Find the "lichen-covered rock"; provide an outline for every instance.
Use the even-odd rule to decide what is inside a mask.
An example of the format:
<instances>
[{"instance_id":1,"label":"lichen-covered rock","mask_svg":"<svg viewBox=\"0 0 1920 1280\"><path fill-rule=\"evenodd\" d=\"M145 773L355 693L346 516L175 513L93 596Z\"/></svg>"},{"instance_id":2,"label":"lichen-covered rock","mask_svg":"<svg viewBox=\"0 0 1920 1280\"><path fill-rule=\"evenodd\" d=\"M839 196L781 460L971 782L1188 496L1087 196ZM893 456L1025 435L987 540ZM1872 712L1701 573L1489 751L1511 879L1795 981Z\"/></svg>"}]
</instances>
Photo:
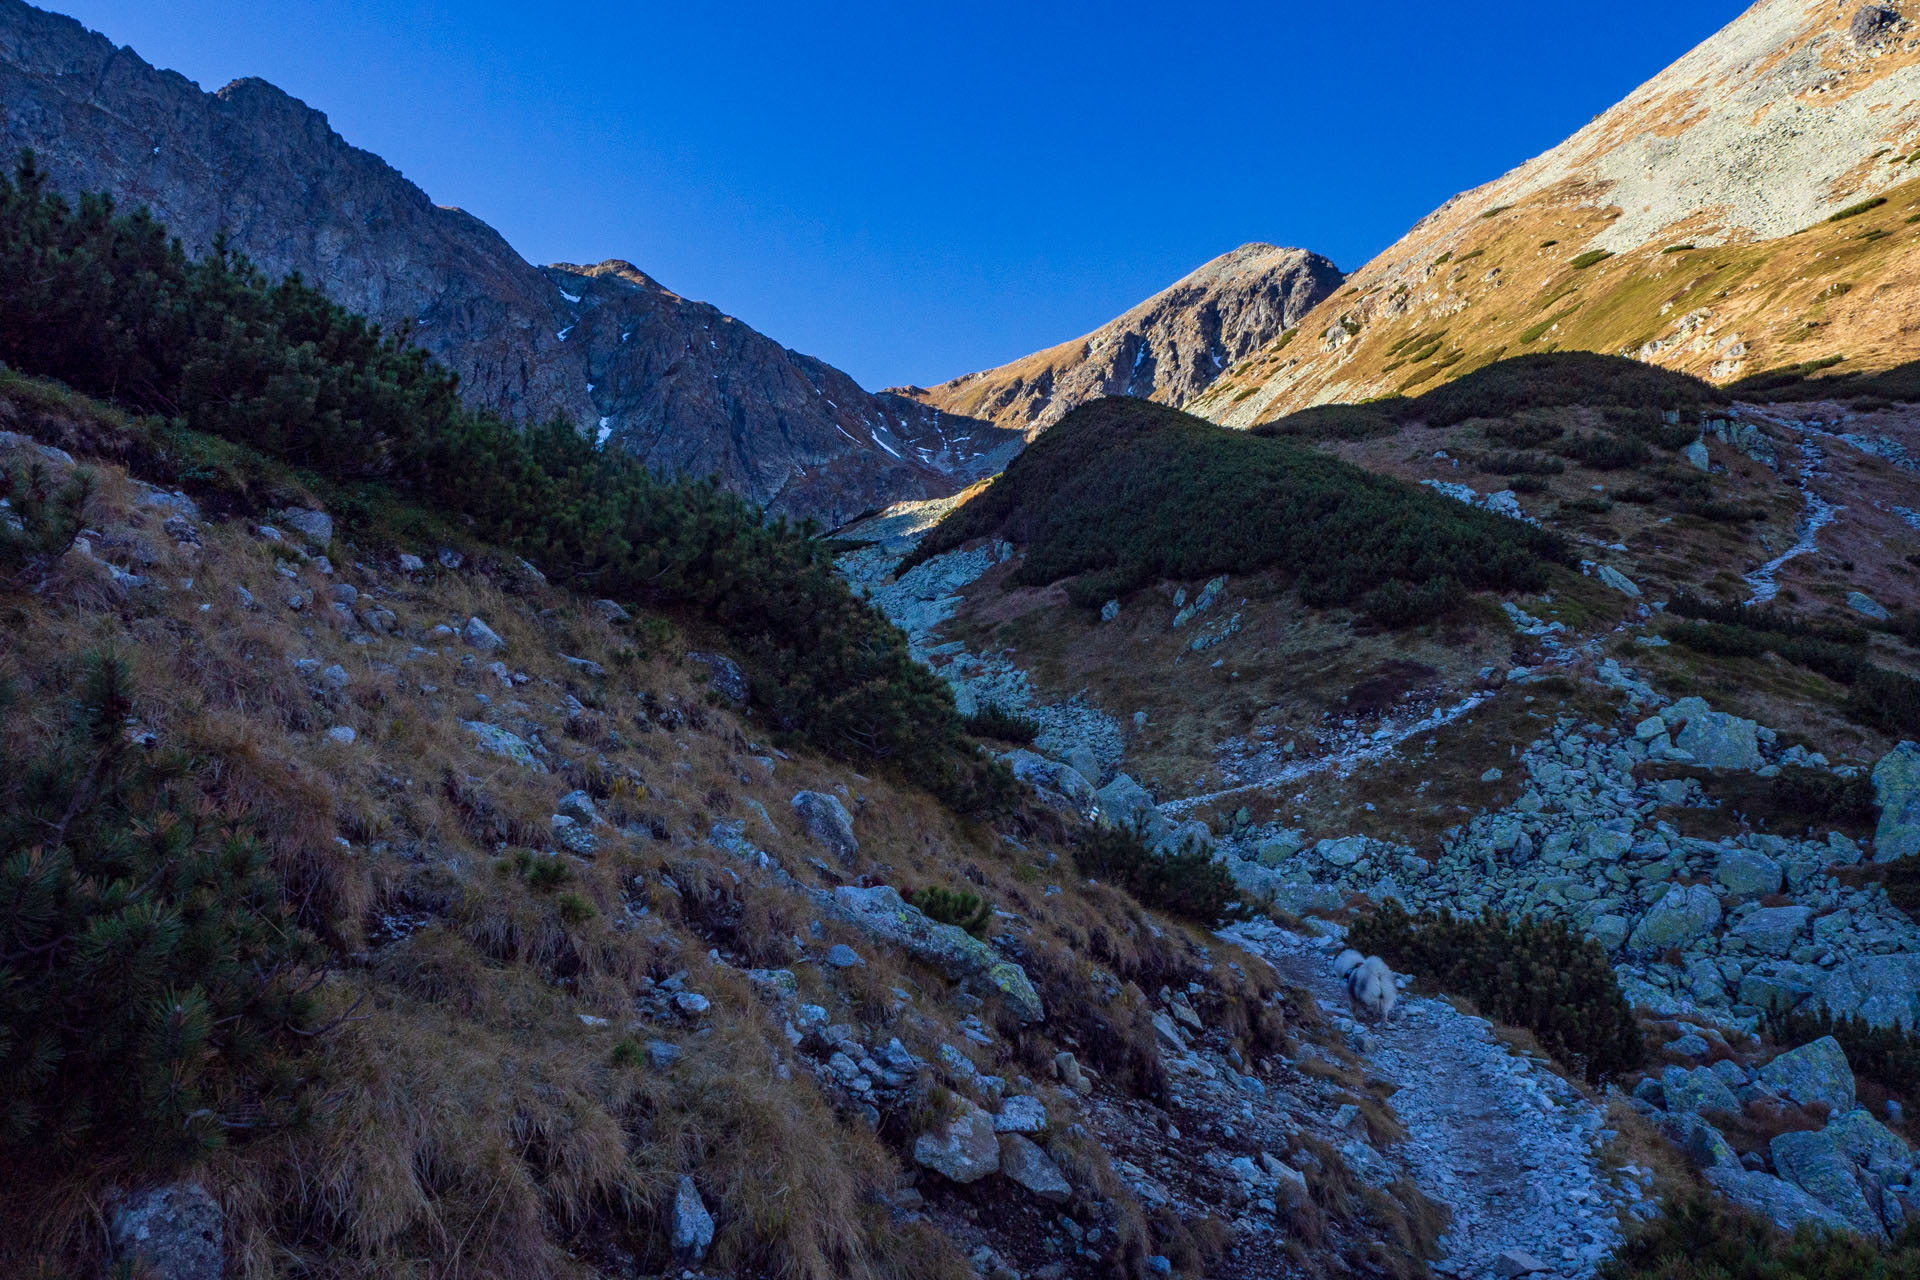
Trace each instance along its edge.
<instances>
[{"instance_id":1,"label":"lichen-covered rock","mask_svg":"<svg viewBox=\"0 0 1920 1280\"><path fill-rule=\"evenodd\" d=\"M1687 1157L1696 1168L1740 1167L1739 1157L1717 1128L1690 1111L1660 1117L1659 1128Z\"/></svg>"},{"instance_id":2,"label":"lichen-covered rock","mask_svg":"<svg viewBox=\"0 0 1920 1280\"><path fill-rule=\"evenodd\" d=\"M477 616L469 619L462 629L461 634L464 641L472 647L488 652L500 651L506 647L506 641Z\"/></svg>"},{"instance_id":3,"label":"lichen-covered rock","mask_svg":"<svg viewBox=\"0 0 1920 1280\"><path fill-rule=\"evenodd\" d=\"M1803 1222L1834 1230L1846 1230L1849 1224L1844 1218L1790 1182L1736 1166L1716 1165L1704 1170L1705 1181L1733 1204L1768 1220L1781 1230L1791 1232Z\"/></svg>"},{"instance_id":4,"label":"lichen-covered rock","mask_svg":"<svg viewBox=\"0 0 1920 1280\"><path fill-rule=\"evenodd\" d=\"M994 1118L995 1132L1031 1135L1044 1133L1050 1125L1044 1103L1037 1097L1030 1095L1015 1095L1005 1099Z\"/></svg>"},{"instance_id":5,"label":"lichen-covered rock","mask_svg":"<svg viewBox=\"0 0 1920 1280\"><path fill-rule=\"evenodd\" d=\"M1755 951L1765 955L1786 956L1795 942L1804 933L1812 910L1802 904L1758 909L1728 931L1728 936L1743 941Z\"/></svg>"},{"instance_id":6,"label":"lichen-covered rock","mask_svg":"<svg viewBox=\"0 0 1920 1280\"><path fill-rule=\"evenodd\" d=\"M1021 966L1004 958L988 944L955 926L938 923L902 899L892 887L841 886L830 899L844 917L873 934L900 947L909 954L956 979L977 978L1000 992L1021 1021L1036 1022L1044 1019L1044 1005Z\"/></svg>"},{"instance_id":7,"label":"lichen-covered rock","mask_svg":"<svg viewBox=\"0 0 1920 1280\"><path fill-rule=\"evenodd\" d=\"M1695 1112L1708 1109L1738 1114L1741 1109L1740 1104L1725 1082L1708 1069L1671 1066L1662 1073L1661 1084L1666 1106L1671 1111Z\"/></svg>"},{"instance_id":8,"label":"lichen-covered rock","mask_svg":"<svg viewBox=\"0 0 1920 1280\"><path fill-rule=\"evenodd\" d=\"M675 1255L684 1261L696 1261L703 1257L714 1236L715 1224L692 1179L684 1174L679 1180L672 1209L671 1242Z\"/></svg>"},{"instance_id":9,"label":"lichen-covered rock","mask_svg":"<svg viewBox=\"0 0 1920 1280\"><path fill-rule=\"evenodd\" d=\"M1704 885L1673 885L1633 931L1627 943L1629 951L1641 955L1655 955L1674 947L1682 947L1706 935L1722 919L1722 909L1716 895Z\"/></svg>"},{"instance_id":10,"label":"lichen-covered rock","mask_svg":"<svg viewBox=\"0 0 1920 1280\"><path fill-rule=\"evenodd\" d=\"M1835 1038L1827 1036L1777 1056L1760 1069L1759 1075L1762 1082L1803 1106L1818 1103L1826 1105L1830 1114L1838 1115L1853 1109L1855 1100L1855 1080L1843 1050Z\"/></svg>"},{"instance_id":11,"label":"lichen-covered rock","mask_svg":"<svg viewBox=\"0 0 1920 1280\"><path fill-rule=\"evenodd\" d=\"M333 523L330 517L322 511L297 508L291 508L282 513L281 522L296 530L316 546L324 548L333 541Z\"/></svg>"},{"instance_id":12,"label":"lichen-covered rock","mask_svg":"<svg viewBox=\"0 0 1920 1280\"><path fill-rule=\"evenodd\" d=\"M1072 1187L1058 1167L1040 1147L1023 1135L1008 1133L999 1138L999 1155L1001 1171L1010 1180L1043 1201L1053 1204L1063 1204L1072 1198Z\"/></svg>"},{"instance_id":13,"label":"lichen-covered rock","mask_svg":"<svg viewBox=\"0 0 1920 1280\"><path fill-rule=\"evenodd\" d=\"M1001 1146L990 1116L983 1110L969 1103L963 1103L964 1111L918 1137L914 1142L913 1155L917 1163L940 1174L957 1183L968 1184L989 1176L1000 1169Z\"/></svg>"},{"instance_id":14,"label":"lichen-covered rock","mask_svg":"<svg viewBox=\"0 0 1920 1280\"><path fill-rule=\"evenodd\" d=\"M822 792L802 791L792 797L792 806L810 836L845 861L849 861L858 853L859 845L853 829L851 816L836 795Z\"/></svg>"},{"instance_id":15,"label":"lichen-covered rock","mask_svg":"<svg viewBox=\"0 0 1920 1280\"><path fill-rule=\"evenodd\" d=\"M749 686L743 671L732 659L722 654L694 651L686 654L687 660L705 668L708 676L708 687L723 698L734 703L746 703L749 692Z\"/></svg>"},{"instance_id":16,"label":"lichen-covered rock","mask_svg":"<svg viewBox=\"0 0 1920 1280\"><path fill-rule=\"evenodd\" d=\"M527 741L504 729L480 721L461 721L462 725L475 739L481 749L508 759L514 763L538 773L548 773L546 765L540 760Z\"/></svg>"},{"instance_id":17,"label":"lichen-covered rock","mask_svg":"<svg viewBox=\"0 0 1920 1280\"><path fill-rule=\"evenodd\" d=\"M224 1216L221 1207L199 1182L185 1181L152 1188L129 1198L113 1210L109 1225L116 1261L129 1263L134 1274L158 1280L219 1280L224 1274L223 1249Z\"/></svg>"},{"instance_id":18,"label":"lichen-covered rock","mask_svg":"<svg viewBox=\"0 0 1920 1280\"><path fill-rule=\"evenodd\" d=\"M1850 957L1826 972L1820 972L1814 984L1816 998L1837 1016L1858 1015L1875 1026L1920 1026L1920 954L1878 954Z\"/></svg>"},{"instance_id":19,"label":"lichen-covered rock","mask_svg":"<svg viewBox=\"0 0 1920 1280\"><path fill-rule=\"evenodd\" d=\"M1669 725L1683 724L1673 742L1677 749L1690 754L1695 762L1707 768L1751 770L1760 768L1764 762L1759 749L1758 726L1754 721L1711 710L1703 699L1693 697L1680 700L1661 713Z\"/></svg>"},{"instance_id":20,"label":"lichen-covered rock","mask_svg":"<svg viewBox=\"0 0 1920 1280\"><path fill-rule=\"evenodd\" d=\"M1088 813L1099 805L1099 798L1094 786L1079 769L1025 749L1014 749L1000 758L1010 766L1016 779L1043 793L1050 792L1062 798L1079 813Z\"/></svg>"},{"instance_id":21,"label":"lichen-covered rock","mask_svg":"<svg viewBox=\"0 0 1920 1280\"><path fill-rule=\"evenodd\" d=\"M1875 835L1874 861L1884 862L1920 853L1920 745L1903 740L1874 766L1872 778L1881 812Z\"/></svg>"},{"instance_id":22,"label":"lichen-covered rock","mask_svg":"<svg viewBox=\"0 0 1920 1280\"><path fill-rule=\"evenodd\" d=\"M1722 850L1715 869L1715 879L1731 894L1744 897L1760 896L1779 892L1783 878L1782 867L1772 859L1756 851L1737 847Z\"/></svg>"},{"instance_id":23,"label":"lichen-covered rock","mask_svg":"<svg viewBox=\"0 0 1920 1280\"><path fill-rule=\"evenodd\" d=\"M1883 1229L1879 1216L1862 1191L1849 1158L1830 1133L1820 1132L1791 1132L1777 1135L1768 1146L1772 1161L1778 1173L1843 1218L1852 1230L1872 1237L1881 1235Z\"/></svg>"},{"instance_id":24,"label":"lichen-covered rock","mask_svg":"<svg viewBox=\"0 0 1920 1280\"><path fill-rule=\"evenodd\" d=\"M1900 1181L1915 1169L1915 1153L1905 1140L1877 1120L1865 1108L1857 1107L1840 1116L1830 1119L1825 1132L1855 1165L1867 1170L1877 1181Z\"/></svg>"},{"instance_id":25,"label":"lichen-covered rock","mask_svg":"<svg viewBox=\"0 0 1920 1280\"><path fill-rule=\"evenodd\" d=\"M1138 827L1149 846L1163 842L1169 831L1169 825L1146 788L1122 772L1097 792L1101 811L1101 821L1110 826L1129 829Z\"/></svg>"}]
</instances>

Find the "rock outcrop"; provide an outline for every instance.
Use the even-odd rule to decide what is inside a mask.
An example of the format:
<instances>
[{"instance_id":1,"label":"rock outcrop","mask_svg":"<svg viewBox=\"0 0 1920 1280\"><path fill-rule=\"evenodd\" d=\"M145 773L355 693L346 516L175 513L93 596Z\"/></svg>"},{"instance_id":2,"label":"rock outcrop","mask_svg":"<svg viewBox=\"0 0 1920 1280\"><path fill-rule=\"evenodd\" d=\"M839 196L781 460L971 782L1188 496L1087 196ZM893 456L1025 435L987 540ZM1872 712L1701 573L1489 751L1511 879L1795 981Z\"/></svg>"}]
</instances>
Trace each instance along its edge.
<instances>
[{"instance_id":1,"label":"rock outcrop","mask_svg":"<svg viewBox=\"0 0 1920 1280\"><path fill-rule=\"evenodd\" d=\"M996 465L985 456L1016 437L894 396L869 394L838 369L791 351L709 306L680 298L625 263L541 269L523 260L497 232L470 213L440 205L383 160L344 141L322 114L259 78L240 79L211 94L65 17L13 0L0 0L0 151L33 150L57 191L109 191L123 208L148 207L192 255L205 254L224 230L228 245L275 278L296 272L334 300L418 344L460 375L465 400L522 421L560 416L664 470L708 477L780 514L817 517L830 524L891 500L943 495Z\"/></svg>"}]
</instances>

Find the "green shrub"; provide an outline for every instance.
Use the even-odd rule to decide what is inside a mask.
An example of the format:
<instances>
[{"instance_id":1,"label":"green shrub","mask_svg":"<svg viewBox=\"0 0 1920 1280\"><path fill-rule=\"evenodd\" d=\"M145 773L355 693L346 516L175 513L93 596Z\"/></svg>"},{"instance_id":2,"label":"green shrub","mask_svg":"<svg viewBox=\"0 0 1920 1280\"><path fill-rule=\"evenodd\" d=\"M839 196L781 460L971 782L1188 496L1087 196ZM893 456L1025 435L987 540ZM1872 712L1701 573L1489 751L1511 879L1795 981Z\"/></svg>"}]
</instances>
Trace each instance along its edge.
<instances>
[{"instance_id":1,"label":"green shrub","mask_svg":"<svg viewBox=\"0 0 1920 1280\"><path fill-rule=\"evenodd\" d=\"M1525 475L1555 475L1563 473L1565 469L1563 462L1544 454L1528 451L1502 451L1476 459L1476 466L1480 471L1510 476Z\"/></svg>"},{"instance_id":2,"label":"green shrub","mask_svg":"<svg viewBox=\"0 0 1920 1280\"><path fill-rule=\"evenodd\" d=\"M1253 428L1253 434L1264 437L1312 441L1340 440L1356 441L1383 437L1397 433L1403 423L1394 410L1399 398L1395 397L1386 401L1355 405L1343 404L1313 406Z\"/></svg>"},{"instance_id":3,"label":"green shrub","mask_svg":"<svg viewBox=\"0 0 1920 1280\"><path fill-rule=\"evenodd\" d=\"M22 1166L82 1157L99 1142L160 1167L190 1161L222 1145L232 1133L293 1123L303 1111L296 1056L315 1019L313 988L321 949L291 921L262 843L196 802L187 760L130 743L124 727L133 705L125 665L111 656L88 659L65 734L23 756L0 755L0 1147Z\"/></svg>"},{"instance_id":4,"label":"green shrub","mask_svg":"<svg viewBox=\"0 0 1920 1280\"><path fill-rule=\"evenodd\" d=\"M1519 340L1526 345L1538 340L1558 324L1572 315L1579 309L1577 305L1566 308L1522 330Z\"/></svg>"},{"instance_id":5,"label":"green shrub","mask_svg":"<svg viewBox=\"0 0 1920 1280\"><path fill-rule=\"evenodd\" d=\"M575 873L569 863L559 856L538 854L528 850L521 850L498 864L501 870L518 877L536 892L549 892L572 881Z\"/></svg>"},{"instance_id":6,"label":"green shrub","mask_svg":"<svg viewBox=\"0 0 1920 1280\"><path fill-rule=\"evenodd\" d=\"M1877 807L1876 792L1869 775L1861 772L1850 778L1822 769L1800 766L1782 766L1779 774L1768 781L1769 798L1783 811L1813 819L1839 822L1862 821L1873 816Z\"/></svg>"},{"instance_id":7,"label":"green shrub","mask_svg":"<svg viewBox=\"0 0 1920 1280\"><path fill-rule=\"evenodd\" d=\"M1490 1018L1529 1029L1547 1051L1596 1082L1639 1067L1646 1056L1640 1030L1599 944L1574 936L1560 920L1522 919L1516 922L1491 910L1477 919L1456 918L1448 912L1413 917L1391 900L1379 910L1351 925L1348 941L1355 949L1381 955L1389 964L1445 991L1469 998Z\"/></svg>"},{"instance_id":8,"label":"green shrub","mask_svg":"<svg viewBox=\"0 0 1920 1280\"><path fill-rule=\"evenodd\" d=\"M1580 433L1557 443L1553 451L1593 470L1618 470L1639 465L1651 460L1651 451L1645 441L1633 436L1623 436L1604 433Z\"/></svg>"},{"instance_id":9,"label":"green shrub","mask_svg":"<svg viewBox=\"0 0 1920 1280\"><path fill-rule=\"evenodd\" d=\"M1856 217L1888 204L1888 198L1884 196L1876 196L1848 206L1830 216L1826 221L1836 223Z\"/></svg>"},{"instance_id":10,"label":"green shrub","mask_svg":"<svg viewBox=\"0 0 1920 1280\"><path fill-rule=\"evenodd\" d=\"M1570 260L1570 265L1577 270L1584 270L1614 256L1610 251L1602 250L1591 250L1578 255Z\"/></svg>"},{"instance_id":11,"label":"green shrub","mask_svg":"<svg viewBox=\"0 0 1920 1280\"><path fill-rule=\"evenodd\" d=\"M949 890L935 885L915 891L907 900L933 921L958 927L976 938L985 938L993 916L992 906L979 895L963 890Z\"/></svg>"},{"instance_id":12,"label":"green shrub","mask_svg":"<svg viewBox=\"0 0 1920 1280\"><path fill-rule=\"evenodd\" d=\"M1064 586L1070 602L1079 607L1095 610L1102 609L1106 602L1133 591L1147 582L1151 575L1143 565L1122 565L1097 570L1070 578Z\"/></svg>"},{"instance_id":13,"label":"green shrub","mask_svg":"<svg viewBox=\"0 0 1920 1280\"><path fill-rule=\"evenodd\" d=\"M1725 500L1709 499L1696 499L1683 502L1679 508L1682 513L1714 523L1731 524L1749 523L1766 519L1767 512L1762 507Z\"/></svg>"},{"instance_id":14,"label":"green shrub","mask_svg":"<svg viewBox=\"0 0 1920 1280\"><path fill-rule=\"evenodd\" d=\"M799 737L834 756L891 765L956 807L989 812L1007 808L1017 793L1010 775L966 741L945 682L911 659L904 635L851 593L811 529L776 521L715 485L662 479L620 451L602 452L570 424L556 420L524 429L460 407L454 374L293 278L270 285L254 266L220 248L195 262L143 211L119 217L106 196L84 195L76 208L49 192L29 153L11 182L0 178L0 361L165 420L150 450L184 484L223 473L201 469L192 441L225 441L229 455L250 450L334 484L372 484L471 522L474 532L529 558L557 582L659 609L689 611L731 637L748 667L753 700L774 732Z\"/></svg>"},{"instance_id":15,"label":"green shrub","mask_svg":"<svg viewBox=\"0 0 1920 1280\"><path fill-rule=\"evenodd\" d=\"M1038 722L1005 708L996 702L987 702L971 715L963 718L963 724L967 732L975 736L1022 744L1031 744L1039 734Z\"/></svg>"},{"instance_id":16,"label":"green shrub","mask_svg":"<svg viewBox=\"0 0 1920 1280\"><path fill-rule=\"evenodd\" d=\"M1409 416L1421 418L1431 426L1450 426L1471 418L1507 418L1525 409L1577 405L1692 410L1726 402L1724 393L1701 379L1622 357L1570 351L1524 355L1489 364L1423 394L1409 409Z\"/></svg>"},{"instance_id":17,"label":"green shrub","mask_svg":"<svg viewBox=\"0 0 1920 1280\"><path fill-rule=\"evenodd\" d=\"M1176 915L1210 928L1231 920L1246 919L1251 913L1237 901L1239 893L1228 870L1205 850L1192 844L1176 852L1157 854L1148 848L1141 830L1101 826L1087 833L1072 853L1081 874L1119 886L1144 905Z\"/></svg>"},{"instance_id":18,"label":"green shrub","mask_svg":"<svg viewBox=\"0 0 1920 1280\"><path fill-rule=\"evenodd\" d=\"M1565 433L1564 425L1532 419L1522 418L1489 421L1482 426L1483 433L1491 439L1499 441L1518 449L1530 449L1562 437Z\"/></svg>"},{"instance_id":19,"label":"green shrub","mask_svg":"<svg viewBox=\"0 0 1920 1280\"><path fill-rule=\"evenodd\" d=\"M72 547L85 523L85 513L96 483L91 471L76 470L65 485L52 490L45 465L37 461L23 469L11 465L0 469L0 511L12 514L12 520L0 513L0 575L14 579L61 556Z\"/></svg>"},{"instance_id":20,"label":"green shrub","mask_svg":"<svg viewBox=\"0 0 1920 1280\"><path fill-rule=\"evenodd\" d=\"M1667 632L1669 638L1694 650L1718 656L1753 657L1769 651L1845 685L1856 683L1868 669L1865 632L1848 624L1815 623L1774 608L1706 601L1683 593L1668 604L1670 615L1707 621L1671 624Z\"/></svg>"},{"instance_id":21,"label":"green shrub","mask_svg":"<svg viewBox=\"0 0 1920 1280\"><path fill-rule=\"evenodd\" d=\"M1111 398L1080 406L1020 454L996 482L929 531L902 569L978 537L997 535L1023 544L1026 554L1012 580L1038 586L1080 573L1117 568L1161 578L1192 579L1227 573L1276 572L1312 606L1364 606L1369 594L1397 582L1409 587L1453 577L1462 589L1538 589L1548 561L1569 562L1572 555L1564 539L1281 440L1221 429L1166 407L1135 399Z\"/></svg>"},{"instance_id":22,"label":"green shrub","mask_svg":"<svg viewBox=\"0 0 1920 1280\"><path fill-rule=\"evenodd\" d=\"M1711 1197L1700 1194L1668 1202L1659 1216L1637 1232L1599 1268L1601 1280L1902 1280L1920 1273L1920 1224L1911 1224L1892 1245L1880 1247L1848 1232L1826 1232L1807 1224L1789 1236L1765 1220Z\"/></svg>"},{"instance_id":23,"label":"green shrub","mask_svg":"<svg viewBox=\"0 0 1920 1280\"><path fill-rule=\"evenodd\" d=\"M1863 666L1858 677L1853 683L1844 709L1850 719L1896 734L1920 734L1920 682L1903 673L1872 666Z\"/></svg>"}]
</instances>

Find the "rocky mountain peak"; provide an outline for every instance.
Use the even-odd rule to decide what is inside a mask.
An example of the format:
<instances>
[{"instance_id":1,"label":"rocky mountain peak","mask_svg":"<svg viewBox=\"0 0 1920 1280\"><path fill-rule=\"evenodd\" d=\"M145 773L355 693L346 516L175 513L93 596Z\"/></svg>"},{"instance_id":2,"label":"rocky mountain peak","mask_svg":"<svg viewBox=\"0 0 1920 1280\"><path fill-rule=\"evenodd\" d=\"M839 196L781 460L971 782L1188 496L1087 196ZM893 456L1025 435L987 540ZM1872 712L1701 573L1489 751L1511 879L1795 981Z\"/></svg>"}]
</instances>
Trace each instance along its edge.
<instances>
[{"instance_id":1,"label":"rocky mountain peak","mask_svg":"<svg viewBox=\"0 0 1920 1280\"><path fill-rule=\"evenodd\" d=\"M1308 251L1255 242L1215 258L1091 334L995 369L967 375L915 395L928 403L1035 435L1081 404L1106 395L1130 395L1180 406L1204 390L1225 368L1278 336L1341 283L1341 273L1329 260Z\"/></svg>"}]
</instances>

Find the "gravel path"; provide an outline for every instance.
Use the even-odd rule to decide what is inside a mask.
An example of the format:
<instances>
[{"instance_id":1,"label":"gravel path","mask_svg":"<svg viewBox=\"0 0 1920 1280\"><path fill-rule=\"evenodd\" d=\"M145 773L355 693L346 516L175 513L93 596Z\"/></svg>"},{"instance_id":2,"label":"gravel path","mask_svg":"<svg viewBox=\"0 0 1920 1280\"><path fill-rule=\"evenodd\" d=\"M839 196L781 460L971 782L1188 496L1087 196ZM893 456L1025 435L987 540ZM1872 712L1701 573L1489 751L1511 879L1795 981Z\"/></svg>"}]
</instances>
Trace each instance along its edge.
<instances>
[{"instance_id":1,"label":"gravel path","mask_svg":"<svg viewBox=\"0 0 1920 1280\"><path fill-rule=\"evenodd\" d=\"M1621 1240L1617 1212L1628 1194L1616 1189L1596 1155L1604 1113L1545 1067L1510 1051L1493 1037L1489 1024L1434 998L1403 998L1389 1023L1369 1031L1366 1058L1370 1071L1401 1086L1389 1101L1409 1136L1386 1154L1405 1163L1426 1195L1449 1206L1454 1216L1435 1272L1475 1280L1496 1274L1496 1261L1507 1251L1521 1251L1546 1268L1538 1276L1585 1280ZM1345 988L1330 963L1337 950L1261 922L1232 929L1223 935L1267 957L1287 979L1309 990L1334 1017L1344 1017Z\"/></svg>"}]
</instances>

